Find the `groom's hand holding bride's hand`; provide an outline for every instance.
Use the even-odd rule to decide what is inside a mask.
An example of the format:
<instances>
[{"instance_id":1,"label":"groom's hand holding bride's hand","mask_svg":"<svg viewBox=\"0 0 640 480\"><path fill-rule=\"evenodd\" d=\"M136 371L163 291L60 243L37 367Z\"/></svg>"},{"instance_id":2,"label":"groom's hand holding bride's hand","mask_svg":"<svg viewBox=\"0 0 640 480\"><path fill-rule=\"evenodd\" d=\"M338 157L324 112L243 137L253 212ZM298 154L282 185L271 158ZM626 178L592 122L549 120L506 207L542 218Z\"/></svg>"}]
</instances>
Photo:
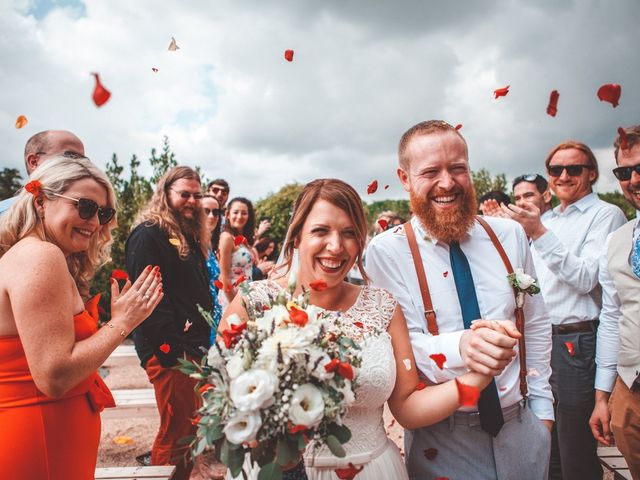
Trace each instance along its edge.
<instances>
[{"instance_id":1,"label":"groom's hand holding bride's hand","mask_svg":"<svg viewBox=\"0 0 640 480\"><path fill-rule=\"evenodd\" d=\"M460 340L460 353L467 368L484 375L495 376L499 375L510 362L516 354L514 348L517 343L517 339L521 336L513 322L505 320L501 321L495 320L477 320L472 323L471 329L465 331Z\"/></svg>"}]
</instances>

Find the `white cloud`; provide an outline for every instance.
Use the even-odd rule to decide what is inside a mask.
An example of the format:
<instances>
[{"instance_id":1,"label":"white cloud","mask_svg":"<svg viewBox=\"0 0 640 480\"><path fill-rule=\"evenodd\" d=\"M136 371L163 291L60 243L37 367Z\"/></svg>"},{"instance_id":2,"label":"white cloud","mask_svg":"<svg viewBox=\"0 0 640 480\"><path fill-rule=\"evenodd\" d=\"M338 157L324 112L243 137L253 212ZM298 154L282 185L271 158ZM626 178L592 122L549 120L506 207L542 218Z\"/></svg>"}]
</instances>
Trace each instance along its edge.
<instances>
[{"instance_id":1,"label":"white cloud","mask_svg":"<svg viewBox=\"0 0 640 480\"><path fill-rule=\"evenodd\" d=\"M144 162L152 147L159 147L166 133L180 163L201 166L209 177L227 177L234 193L257 199L289 182L336 175L351 183L365 196L366 185L374 178L392 187L369 198L404 197L395 177L395 149L400 135L413 123L434 117L463 124L462 132L468 140L472 165L512 177L524 172L542 172L545 155L557 142L574 137L593 147L602 163L601 191L614 188L611 147L617 127L640 122L639 61L633 50L640 40L637 25L640 4L631 0L616 2L452 2L244 2L87 0L49 4L22 0L0 6L0 125L2 166L22 167L22 148L29 135L46 128L66 128L80 135L95 162L104 165L115 151L123 164L135 153ZM623 86L622 102L616 110L596 99L598 85L616 82ZM114 96L100 110L91 103L94 70ZM544 113L550 90L561 92L556 119ZM493 89L511 84L509 96L493 100ZM12 123L22 113L31 121L23 130L16 130ZM296 50L293 63L286 62L282 54L287 47ZM167 52L171 36L175 37L181 50Z\"/></svg>"}]
</instances>

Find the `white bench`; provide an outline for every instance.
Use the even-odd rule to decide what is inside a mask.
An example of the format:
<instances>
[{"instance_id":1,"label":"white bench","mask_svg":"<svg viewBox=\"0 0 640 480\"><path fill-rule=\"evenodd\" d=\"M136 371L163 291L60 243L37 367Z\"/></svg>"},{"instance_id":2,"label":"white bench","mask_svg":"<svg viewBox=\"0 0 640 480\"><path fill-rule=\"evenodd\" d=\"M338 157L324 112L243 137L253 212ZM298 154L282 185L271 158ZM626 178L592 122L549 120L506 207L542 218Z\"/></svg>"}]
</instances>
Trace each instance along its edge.
<instances>
[{"instance_id":1,"label":"white bench","mask_svg":"<svg viewBox=\"0 0 640 480\"><path fill-rule=\"evenodd\" d=\"M116 408L108 408L102 411L102 418L129 418L133 416L138 417L147 417L158 416L154 388L145 388L141 389L111 390L116 404Z\"/></svg>"},{"instance_id":2,"label":"white bench","mask_svg":"<svg viewBox=\"0 0 640 480\"><path fill-rule=\"evenodd\" d=\"M96 468L95 473L95 480L170 480L174 475L176 468L175 466L139 466L137 467L118 467Z\"/></svg>"},{"instance_id":3,"label":"white bench","mask_svg":"<svg viewBox=\"0 0 640 480\"><path fill-rule=\"evenodd\" d=\"M632 477L625 459L617 447L598 447L597 452L598 456L603 466L614 474L614 480L632 480Z\"/></svg>"}]
</instances>

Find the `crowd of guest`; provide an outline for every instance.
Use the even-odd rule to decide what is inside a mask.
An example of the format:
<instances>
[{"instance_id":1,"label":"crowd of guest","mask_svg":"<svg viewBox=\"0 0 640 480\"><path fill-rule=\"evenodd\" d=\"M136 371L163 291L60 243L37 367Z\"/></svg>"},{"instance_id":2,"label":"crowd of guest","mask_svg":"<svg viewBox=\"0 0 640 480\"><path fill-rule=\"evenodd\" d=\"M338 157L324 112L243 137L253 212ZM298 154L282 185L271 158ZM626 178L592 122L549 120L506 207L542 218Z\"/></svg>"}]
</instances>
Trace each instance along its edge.
<instances>
[{"instance_id":1,"label":"crowd of guest","mask_svg":"<svg viewBox=\"0 0 640 480\"><path fill-rule=\"evenodd\" d=\"M403 312L417 368L434 385L456 378L456 367L490 376L478 405L480 426L448 433L439 423L412 431L406 449L410 477L431 478L430 463L417 454L437 439L441 456L453 462L462 445L485 445L493 460L474 464L488 478L603 479L597 452L598 443L620 447L635 480L640 478L640 215L628 222L619 208L600 199L593 189L600 172L596 157L586 144L572 140L553 146L540 168L547 174L521 174L512 181L511 195L491 191L476 201L467 160L443 158L432 142L448 143L465 159L468 147L463 137L447 123L434 121L417 124L404 135L399 148L399 179L411 197L412 218L407 220L394 211L382 211L364 232L358 259L343 276L358 286L370 281L394 294ZM106 262L118 205L109 179L85 155L84 144L69 131L45 131L30 138L24 150L29 181L17 195L0 203L0 432L0 461L7 478L93 478L100 431L100 411L114 401L96 371L121 341L130 336L155 393L161 423L149 457L152 465L177 464L176 479L187 479L193 466L179 440L195 431L190 420L199 403L194 380L174 369L180 358L199 360L215 338L243 284L270 278L277 274L278 241L269 237L269 219L257 223L253 203L245 197L230 198L230 183L219 178L204 185L195 169L185 166L172 167L158 182L150 202L139 213L125 245L127 281L111 283L111 321L98 330L88 286L97 268ZM497 242L512 262L537 278L542 293L527 305L528 324L519 334L471 327L471 320L511 318L495 272L503 268ZM623 130L614 142L615 174L626 200L640 212L640 124ZM532 427L513 427L513 405L518 405L518 419L530 411L529 421L544 426L531 461L539 466L522 476L505 475L514 448L522 448ZM523 334L527 341L528 376L519 380L514 339ZM449 369L434 369L428 355L448 351ZM468 421L467 412L450 414L451 426ZM295 241L283 259L291 265ZM420 175L407 167L421 162ZM68 462L68 449L73 450L74 462Z\"/></svg>"}]
</instances>

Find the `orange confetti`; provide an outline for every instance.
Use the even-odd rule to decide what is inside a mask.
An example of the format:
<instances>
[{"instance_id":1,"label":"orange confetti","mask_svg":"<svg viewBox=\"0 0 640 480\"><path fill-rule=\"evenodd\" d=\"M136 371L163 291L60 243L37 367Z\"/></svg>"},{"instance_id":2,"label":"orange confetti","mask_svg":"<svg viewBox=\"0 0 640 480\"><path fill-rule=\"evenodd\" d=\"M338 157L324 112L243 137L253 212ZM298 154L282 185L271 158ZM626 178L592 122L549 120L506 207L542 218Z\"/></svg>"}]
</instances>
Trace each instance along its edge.
<instances>
[{"instance_id":1,"label":"orange confetti","mask_svg":"<svg viewBox=\"0 0 640 480\"><path fill-rule=\"evenodd\" d=\"M176 238L170 238L169 241L170 244L179 247L181 244L180 240Z\"/></svg>"},{"instance_id":2,"label":"orange confetti","mask_svg":"<svg viewBox=\"0 0 640 480\"><path fill-rule=\"evenodd\" d=\"M174 37L171 37L171 42L168 48L169 51L176 51L181 48L178 46Z\"/></svg>"},{"instance_id":3,"label":"orange confetti","mask_svg":"<svg viewBox=\"0 0 640 480\"><path fill-rule=\"evenodd\" d=\"M508 85L508 86L497 89L494 91L495 99L506 96L509 92L510 85Z\"/></svg>"},{"instance_id":4,"label":"orange confetti","mask_svg":"<svg viewBox=\"0 0 640 480\"><path fill-rule=\"evenodd\" d=\"M134 442L132 438L127 436L117 436L113 438L113 442L116 444L121 445L126 445L133 444Z\"/></svg>"},{"instance_id":5,"label":"orange confetti","mask_svg":"<svg viewBox=\"0 0 640 480\"><path fill-rule=\"evenodd\" d=\"M25 115L19 115L16 120L15 124L15 128L18 129L20 129L27 125L28 121Z\"/></svg>"}]
</instances>

